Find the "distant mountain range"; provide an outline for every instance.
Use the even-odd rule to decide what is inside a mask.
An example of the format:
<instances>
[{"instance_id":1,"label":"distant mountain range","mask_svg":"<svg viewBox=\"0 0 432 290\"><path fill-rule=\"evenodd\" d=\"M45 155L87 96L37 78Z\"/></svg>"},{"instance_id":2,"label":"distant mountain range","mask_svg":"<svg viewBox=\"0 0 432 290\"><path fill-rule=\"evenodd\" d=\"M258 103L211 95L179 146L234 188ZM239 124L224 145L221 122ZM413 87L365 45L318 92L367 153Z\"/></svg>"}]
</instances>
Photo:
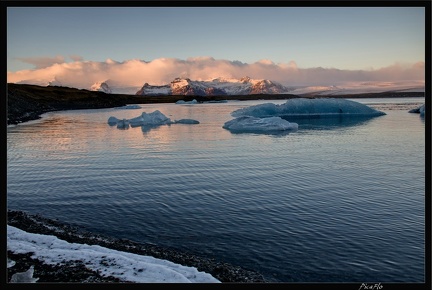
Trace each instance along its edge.
<instances>
[{"instance_id":1,"label":"distant mountain range","mask_svg":"<svg viewBox=\"0 0 432 290\"><path fill-rule=\"evenodd\" d=\"M264 79L260 80L251 79L250 77L244 77L239 79L216 78L211 80L203 81L195 81L188 78L176 78L168 84L159 86L146 83L134 95L150 96L173 95L207 96L222 95L241 95L264 94L283 94L293 90L276 82ZM98 82L91 86L90 90L95 91L101 91L107 93L112 93L113 91L107 82Z\"/></svg>"},{"instance_id":2,"label":"distant mountain range","mask_svg":"<svg viewBox=\"0 0 432 290\"><path fill-rule=\"evenodd\" d=\"M139 90L139 87L125 87L113 85L116 82L109 80L95 83L88 89L91 91L98 91L110 94L114 94L121 93L144 96L167 96L174 95L197 96L223 96L273 94L319 95L325 96L347 94L387 92L389 91L398 92L424 92L424 82L414 82L410 81L402 82L375 82L349 83L336 86L332 85L293 86L287 87L277 82L265 79L252 79L246 76L240 79L219 77L209 80L192 80L188 78L176 78L169 83L164 85L152 85L146 82ZM47 85L62 85L55 78Z\"/></svg>"},{"instance_id":3,"label":"distant mountain range","mask_svg":"<svg viewBox=\"0 0 432 290\"><path fill-rule=\"evenodd\" d=\"M145 83L141 89L136 92L136 95L146 95L150 96L163 95L191 95L202 96L225 95L239 95L262 94L279 94L288 93L291 89L273 81L263 79L259 80L252 79L248 77L244 77L240 79L217 78L206 81L195 81L188 78L176 78L168 84L160 86L156 86Z\"/></svg>"}]
</instances>

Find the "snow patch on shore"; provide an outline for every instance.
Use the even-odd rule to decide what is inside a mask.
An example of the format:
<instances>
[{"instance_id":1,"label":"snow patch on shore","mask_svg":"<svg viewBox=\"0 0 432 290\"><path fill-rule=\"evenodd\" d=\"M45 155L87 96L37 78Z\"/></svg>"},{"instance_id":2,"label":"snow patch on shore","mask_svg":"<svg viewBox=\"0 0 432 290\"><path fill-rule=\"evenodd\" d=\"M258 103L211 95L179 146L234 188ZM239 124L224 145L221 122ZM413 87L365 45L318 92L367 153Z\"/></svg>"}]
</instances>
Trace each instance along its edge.
<instances>
[{"instance_id":1,"label":"snow patch on shore","mask_svg":"<svg viewBox=\"0 0 432 290\"><path fill-rule=\"evenodd\" d=\"M45 263L54 265L64 263L68 261L78 260L82 261L89 269L100 272L102 276L114 276L124 281L140 283L219 283L221 282L208 273L198 271L197 268L185 266L165 260L155 258L150 256L146 256L109 249L98 245L89 245L85 244L69 243L54 236L29 233L15 227L7 225L7 246L8 250L16 253L33 253L32 258L43 260ZM13 267L13 261L8 261L8 267Z\"/></svg>"}]
</instances>

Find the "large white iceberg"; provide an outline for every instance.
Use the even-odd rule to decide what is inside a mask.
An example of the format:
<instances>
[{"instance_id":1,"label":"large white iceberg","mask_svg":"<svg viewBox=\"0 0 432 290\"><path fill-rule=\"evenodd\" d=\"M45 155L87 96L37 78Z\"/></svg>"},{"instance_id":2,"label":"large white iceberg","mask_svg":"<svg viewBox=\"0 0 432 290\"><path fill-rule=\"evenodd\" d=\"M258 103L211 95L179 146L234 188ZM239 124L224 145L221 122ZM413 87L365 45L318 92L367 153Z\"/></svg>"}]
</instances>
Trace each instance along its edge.
<instances>
[{"instance_id":1,"label":"large white iceberg","mask_svg":"<svg viewBox=\"0 0 432 290\"><path fill-rule=\"evenodd\" d=\"M296 98L294 99L290 99L285 103L279 105L271 103L266 103L242 108L232 112L231 115L235 117L248 116L259 117L259 118L275 116L286 117L324 117L347 116L378 116L385 115L385 113L372 108L364 104L349 100L344 99L328 98L311 99L303 98Z\"/></svg>"},{"instance_id":2,"label":"large white iceberg","mask_svg":"<svg viewBox=\"0 0 432 290\"><path fill-rule=\"evenodd\" d=\"M279 117L274 117L260 118L249 116L242 116L229 121L224 123L223 128L237 133L245 132L256 133L268 133L286 131L298 131L298 123L292 123Z\"/></svg>"}]
</instances>

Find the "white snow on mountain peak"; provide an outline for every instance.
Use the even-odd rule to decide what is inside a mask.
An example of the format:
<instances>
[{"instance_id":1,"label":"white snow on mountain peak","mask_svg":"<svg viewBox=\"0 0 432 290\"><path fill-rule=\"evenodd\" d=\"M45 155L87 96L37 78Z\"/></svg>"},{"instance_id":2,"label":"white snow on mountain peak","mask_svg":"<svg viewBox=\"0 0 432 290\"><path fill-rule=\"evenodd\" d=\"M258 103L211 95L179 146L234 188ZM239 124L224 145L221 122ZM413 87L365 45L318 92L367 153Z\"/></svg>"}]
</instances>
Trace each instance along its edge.
<instances>
[{"instance_id":1,"label":"white snow on mountain peak","mask_svg":"<svg viewBox=\"0 0 432 290\"><path fill-rule=\"evenodd\" d=\"M278 83L269 80L261 79L252 79L246 76L239 79L220 77L207 80L192 80L188 78L176 78L167 85L163 86L165 90L169 90L168 94L173 95L237 95L260 94L276 94L287 93L291 90ZM149 95L162 94L159 90L162 86L156 86L145 83L143 87L135 94L140 95Z\"/></svg>"},{"instance_id":2,"label":"white snow on mountain peak","mask_svg":"<svg viewBox=\"0 0 432 290\"><path fill-rule=\"evenodd\" d=\"M123 79L119 80L109 78L91 81L81 84L77 82L71 82L63 78L53 75L46 79L29 79L16 82L19 84L32 84L42 86L62 86L95 91L99 91L111 94L121 94L155 96L166 95L195 95L200 96L223 95L232 96L236 95L265 94L281 94L325 96L336 95L345 95L367 93L398 92L415 92L424 93L425 89L425 82L421 80L391 81L335 81L334 83L322 82L298 83L281 82L268 79L256 78L252 78L246 75L236 78L230 75L216 76L209 78L197 78L193 79L183 76L174 78L169 81L165 81L161 79L156 82L145 81L143 86Z\"/></svg>"},{"instance_id":3,"label":"white snow on mountain peak","mask_svg":"<svg viewBox=\"0 0 432 290\"><path fill-rule=\"evenodd\" d=\"M51 81L47 82L46 86L62 86L61 80L60 82L55 76Z\"/></svg>"},{"instance_id":4,"label":"white snow on mountain peak","mask_svg":"<svg viewBox=\"0 0 432 290\"><path fill-rule=\"evenodd\" d=\"M97 82L93 84L90 88L91 91L98 91L110 94L113 92L109 85L107 81L102 81L104 82Z\"/></svg>"}]
</instances>

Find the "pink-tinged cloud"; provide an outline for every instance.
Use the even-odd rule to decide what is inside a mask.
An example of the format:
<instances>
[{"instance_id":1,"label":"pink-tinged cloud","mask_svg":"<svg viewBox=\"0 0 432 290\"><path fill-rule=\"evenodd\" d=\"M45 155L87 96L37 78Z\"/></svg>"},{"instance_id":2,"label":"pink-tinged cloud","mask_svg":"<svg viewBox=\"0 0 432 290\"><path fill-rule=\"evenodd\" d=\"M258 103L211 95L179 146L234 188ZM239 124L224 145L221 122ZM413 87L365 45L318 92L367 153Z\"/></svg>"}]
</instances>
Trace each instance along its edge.
<instances>
[{"instance_id":1,"label":"pink-tinged cloud","mask_svg":"<svg viewBox=\"0 0 432 290\"><path fill-rule=\"evenodd\" d=\"M58 64L63 63L65 62L65 58L62 56L58 56L54 57L34 57L20 58L16 58L24 63L28 63L34 65L36 69L39 69L51 66L54 64Z\"/></svg>"},{"instance_id":2,"label":"pink-tinged cloud","mask_svg":"<svg viewBox=\"0 0 432 290\"><path fill-rule=\"evenodd\" d=\"M82 56L76 55L72 55L68 56L74 61L82 61L84 60Z\"/></svg>"},{"instance_id":3,"label":"pink-tinged cloud","mask_svg":"<svg viewBox=\"0 0 432 290\"><path fill-rule=\"evenodd\" d=\"M189 58L185 60L173 58L161 58L150 61L133 59L120 62L110 59L103 62L83 61L78 57L71 58L77 60L69 63L63 62L61 57L41 59L25 59L38 66L34 69L7 73L7 81L13 83L24 83L46 85L54 80L56 84L73 87L88 89L95 83L108 80L111 86L118 87L140 88L145 82L154 85L160 85L167 84L177 77L185 77L195 80L207 80L220 77L231 78L241 78L247 75L253 79L268 79L289 86L306 85L310 86L319 85L338 85L351 82L372 82L425 81L425 66L424 62L407 65L397 63L391 66L372 70L341 70L333 68L299 68L294 61L287 63L274 63L270 60L261 60L251 64L243 63L239 61L217 60L209 56ZM51 66L47 64L51 61Z\"/></svg>"}]
</instances>

